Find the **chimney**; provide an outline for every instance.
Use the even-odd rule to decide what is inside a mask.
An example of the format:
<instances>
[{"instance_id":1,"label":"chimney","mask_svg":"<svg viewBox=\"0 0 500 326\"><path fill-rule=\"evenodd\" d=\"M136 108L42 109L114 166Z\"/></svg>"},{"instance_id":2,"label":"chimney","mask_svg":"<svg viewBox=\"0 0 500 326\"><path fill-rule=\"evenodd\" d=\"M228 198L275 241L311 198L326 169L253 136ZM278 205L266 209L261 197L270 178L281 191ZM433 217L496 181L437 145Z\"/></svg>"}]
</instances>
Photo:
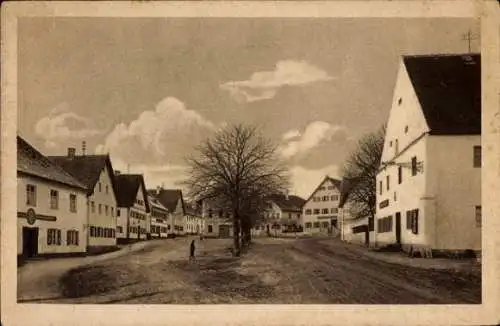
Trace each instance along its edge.
<instances>
[{"instance_id":1,"label":"chimney","mask_svg":"<svg viewBox=\"0 0 500 326\"><path fill-rule=\"evenodd\" d=\"M156 191L156 195L159 195L160 194L160 190L163 189L159 186L157 186Z\"/></svg>"},{"instance_id":2,"label":"chimney","mask_svg":"<svg viewBox=\"0 0 500 326\"><path fill-rule=\"evenodd\" d=\"M115 170L115 175L119 175L122 173L118 170Z\"/></svg>"},{"instance_id":3,"label":"chimney","mask_svg":"<svg viewBox=\"0 0 500 326\"><path fill-rule=\"evenodd\" d=\"M68 147L68 151L67 154L68 158L74 158L75 156L76 149L71 147L69 149Z\"/></svg>"},{"instance_id":4,"label":"chimney","mask_svg":"<svg viewBox=\"0 0 500 326\"><path fill-rule=\"evenodd\" d=\"M288 202L289 198L289 190L287 190L289 189L285 190L285 198Z\"/></svg>"},{"instance_id":5,"label":"chimney","mask_svg":"<svg viewBox=\"0 0 500 326\"><path fill-rule=\"evenodd\" d=\"M82 141L82 156L85 156L86 154L86 141Z\"/></svg>"}]
</instances>

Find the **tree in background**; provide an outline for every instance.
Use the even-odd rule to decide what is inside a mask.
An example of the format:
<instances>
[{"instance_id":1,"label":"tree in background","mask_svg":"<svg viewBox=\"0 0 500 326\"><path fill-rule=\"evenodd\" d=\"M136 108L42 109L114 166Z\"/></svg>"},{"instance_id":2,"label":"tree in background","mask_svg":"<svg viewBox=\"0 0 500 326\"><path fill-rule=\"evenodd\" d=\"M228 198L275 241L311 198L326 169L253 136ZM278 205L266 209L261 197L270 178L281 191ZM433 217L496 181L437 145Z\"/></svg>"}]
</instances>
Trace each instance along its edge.
<instances>
[{"instance_id":1,"label":"tree in background","mask_svg":"<svg viewBox=\"0 0 500 326\"><path fill-rule=\"evenodd\" d=\"M359 140L357 146L354 151L350 154L343 167L343 178L350 184L349 189L349 200L351 209L350 214L355 218L363 218L367 217L373 221L376 210L376 176L379 170L385 137L386 128L385 125L376 131L365 135Z\"/></svg>"},{"instance_id":2,"label":"tree in background","mask_svg":"<svg viewBox=\"0 0 500 326\"><path fill-rule=\"evenodd\" d=\"M281 192L288 187L288 177L286 168L276 156L276 148L269 139L264 138L255 127L240 124L227 127L216 133L214 137L207 139L198 146L194 154L187 159L189 177L185 183L189 191L189 195L197 200L206 200L216 202L230 210L232 214L233 230L233 255L240 256L240 232L243 245L248 244L251 239L250 232L267 197L272 194Z\"/></svg>"}]
</instances>

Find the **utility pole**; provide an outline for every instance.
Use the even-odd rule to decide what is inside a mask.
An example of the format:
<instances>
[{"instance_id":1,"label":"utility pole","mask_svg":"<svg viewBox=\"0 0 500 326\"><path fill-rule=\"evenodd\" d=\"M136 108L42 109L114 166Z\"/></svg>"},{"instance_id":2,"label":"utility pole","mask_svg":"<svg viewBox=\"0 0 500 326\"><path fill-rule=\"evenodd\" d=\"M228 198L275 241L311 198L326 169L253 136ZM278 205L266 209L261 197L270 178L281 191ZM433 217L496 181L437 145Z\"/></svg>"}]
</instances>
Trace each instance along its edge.
<instances>
[{"instance_id":1,"label":"utility pole","mask_svg":"<svg viewBox=\"0 0 500 326\"><path fill-rule=\"evenodd\" d=\"M470 54L471 50L471 41L476 39L472 34L470 30L465 34L463 35L462 40L466 41L468 45L468 51Z\"/></svg>"}]
</instances>

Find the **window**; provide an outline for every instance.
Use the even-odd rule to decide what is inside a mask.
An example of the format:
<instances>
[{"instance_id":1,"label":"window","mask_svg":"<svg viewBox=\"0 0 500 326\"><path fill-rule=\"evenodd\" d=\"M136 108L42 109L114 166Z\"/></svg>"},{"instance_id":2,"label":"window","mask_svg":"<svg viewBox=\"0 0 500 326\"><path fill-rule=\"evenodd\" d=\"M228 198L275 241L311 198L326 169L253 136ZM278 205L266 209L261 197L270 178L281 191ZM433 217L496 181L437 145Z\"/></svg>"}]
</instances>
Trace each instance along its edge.
<instances>
[{"instance_id":1,"label":"window","mask_svg":"<svg viewBox=\"0 0 500 326\"><path fill-rule=\"evenodd\" d=\"M308 229L310 229L312 227L312 223L310 222L306 222L305 224L305 228Z\"/></svg>"},{"instance_id":2,"label":"window","mask_svg":"<svg viewBox=\"0 0 500 326\"><path fill-rule=\"evenodd\" d=\"M473 151L473 166L476 167L481 167L482 164L481 159L481 146L474 146Z\"/></svg>"},{"instance_id":3,"label":"window","mask_svg":"<svg viewBox=\"0 0 500 326\"><path fill-rule=\"evenodd\" d=\"M328 214L329 213L329 209L328 208L324 208L323 210L322 208L322 214Z\"/></svg>"},{"instance_id":4,"label":"window","mask_svg":"<svg viewBox=\"0 0 500 326\"><path fill-rule=\"evenodd\" d=\"M418 234L418 216L419 211L418 209L414 209L406 212L406 228L407 230L411 230L413 234Z\"/></svg>"},{"instance_id":5,"label":"window","mask_svg":"<svg viewBox=\"0 0 500 326\"><path fill-rule=\"evenodd\" d=\"M109 192L109 188L107 184L105 188L105 193L108 194Z\"/></svg>"},{"instance_id":6,"label":"window","mask_svg":"<svg viewBox=\"0 0 500 326\"><path fill-rule=\"evenodd\" d=\"M390 188L390 177L388 174L386 177L386 187L388 191Z\"/></svg>"},{"instance_id":7,"label":"window","mask_svg":"<svg viewBox=\"0 0 500 326\"><path fill-rule=\"evenodd\" d=\"M102 204L98 204L98 214L101 215L102 213Z\"/></svg>"},{"instance_id":8,"label":"window","mask_svg":"<svg viewBox=\"0 0 500 326\"><path fill-rule=\"evenodd\" d=\"M408 133L408 129L409 129L407 125L404 127L404 131L406 135Z\"/></svg>"},{"instance_id":9,"label":"window","mask_svg":"<svg viewBox=\"0 0 500 326\"><path fill-rule=\"evenodd\" d=\"M289 219L292 219L292 213L289 213Z\"/></svg>"},{"instance_id":10,"label":"window","mask_svg":"<svg viewBox=\"0 0 500 326\"><path fill-rule=\"evenodd\" d=\"M305 212L306 215L311 215L312 211L311 209L306 209Z\"/></svg>"},{"instance_id":11,"label":"window","mask_svg":"<svg viewBox=\"0 0 500 326\"><path fill-rule=\"evenodd\" d=\"M115 208L111 207L111 216L114 217L114 209Z\"/></svg>"},{"instance_id":12,"label":"window","mask_svg":"<svg viewBox=\"0 0 500 326\"><path fill-rule=\"evenodd\" d=\"M322 227L325 228L329 228L329 222L328 221L324 221L323 223L322 221Z\"/></svg>"},{"instance_id":13,"label":"window","mask_svg":"<svg viewBox=\"0 0 500 326\"><path fill-rule=\"evenodd\" d=\"M95 202L93 201L91 201L91 209L92 213L95 213Z\"/></svg>"},{"instance_id":14,"label":"window","mask_svg":"<svg viewBox=\"0 0 500 326\"><path fill-rule=\"evenodd\" d=\"M320 214L320 209L314 209L313 212L313 214Z\"/></svg>"},{"instance_id":15,"label":"window","mask_svg":"<svg viewBox=\"0 0 500 326\"><path fill-rule=\"evenodd\" d=\"M396 192L394 192L393 197L394 197L394 201L397 201L397 196Z\"/></svg>"},{"instance_id":16,"label":"window","mask_svg":"<svg viewBox=\"0 0 500 326\"><path fill-rule=\"evenodd\" d=\"M338 201L339 199L339 195L332 195L331 198L332 201Z\"/></svg>"},{"instance_id":17,"label":"window","mask_svg":"<svg viewBox=\"0 0 500 326\"><path fill-rule=\"evenodd\" d=\"M103 229L102 227L98 227L97 230L97 236L99 237L103 237L104 235Z\"/></svg>"},{"instance_id":18,"label":"window","mask_svg":"<svg viewBox=\"0 0 500 326\"><path fill-rule=\"evenodd\" d=\"M105 205L105 215L108 216L109 210L109 209L108 205Z\"/></svg>"},{"instance_id":19,"label":"window","mask_svg":"<svg viewBox=\"0 0 500 326\"><path fill-rule=\"evenodd\" d=\"M58 209L58 191L56 190L51 190L50 193L50 208L53 209Z\"/></svg>"},{"instance_id":20,"label":"window","mask_svg":"<svg viewBox=\"0 0 500 326\"><path fill-rule=\"evenodd\" d=\"M213 228L212 225L208 225L208 233L212 233L213 232Z\"/></svg>"},{"instance_id":21,"label":"window","mask_svg":"<svg viewBox=\"0 0 500 326\"><path fill-rule=\"evenodd\" d=\"M75 212L77 211L77 207L76 196L75 194L70 194L69 199L70 197L70 212Z\"/></svg>"},{"instance_id":22,"label":"window","mask_svg":"<svg viewBox=\"0 0 500 326\"><path fill-rule=\"evenodd\" d=\"M328 186L328 190L332 190L335 188L332 186Z\"/></svg>"},{"instance_id":23,"label":"window","mask_svg":"<svg viewBox=\"0 0 500 326\"><path fill-rule=\"evenodd\" d=\"M392 216L388 216L388 217L378 219L377 222L377 233L381 233L390 232L392 231Z\"/></svg>"},{"instance_id":24,"label":"window","mask_svg":"<svg viewBox=\"0 0 500 326\"><path fill-rule=\"evenodd\" d=\"M100 181L98 184L98 191L101 192L102 190L102 185Z\"/></svg>"},{"instance_id":25,"label":"window","mask_svg":"<svg viewBox=\"0 0 500 326\"><path fill-rule=\"evenodd\" d=\"M382 181L379 181L379 194L382 195L383 190L383 186Z\"/></svg>"},{"instance_id":26,"label":"window","mask_svg":"<svg viewBox=\"0 0 500 326\"><path fill-rule=\"evenodd\" d=\"M415 176L417 173L417 159L416 157L412 157L411 160L411 164L412 176Z\"/></svg>"},{"instance_id":27,"label":"window","mask_svg":"<svg viewBox=\"0 0 500 326\"><path fill-rule=\"evenodd\" d=\"M323 201L328 201L329 200L329 196L323 196Z\"/></svg>"},{"instance_id":28,"label":"window","mask_svg":"<svg viewBox=\"0 0 500 326\"><path fill-rule=\"evenodd\" d=\"M320 226L320 222L314 222L313 227L315 228L319 228Z\"/></svg>"},{"instance_id":29,"label":"window","mask_svg":"<svg viewBox=\"0 0 500 326\"><path fill-rule=\"evenodd\" d=\"M78 240L79 236L78 234L79 232L75 230L68 230L67 233L67 237L66 241L68 246L71 245L78 245L79 241Z\"/></svg>"},{"instance_id":30,"label":"window","mask_svg":"<svg viewBox=\"0 0 500 326\"><path fill-rule=\"evenodd\" d=\"M482 225L482 206L475 206L475 211L476 223L476 227L481 227Z\"/></svg>"},{"instance_id":31,"label":"window","mask_svg":"<svg viewBox=\"0 0 500 326\"><path fill-rule=\"evenodd\" d=\"M26 200L26 204L29 206L36 206L36 186L34 185L28 184L26 187L26 196L27 194Z\"/></svg>"},{"instance_id":32,"label":"window","mask_svg":"<svg viewBox=\"0 0 500 326\"><path fill-rule=\"evenodd\" d=\"M402 166L398 166L398 184L401 184L402 182Z\"/></svg>"},{"instance_id":33,"label":"window","mask_svg":"<svg viewBox=\"0 0 500 326\"><path fill-rule=\"evenodd\" d=\"M90 229L90 235L91 237L95 237L96 235L96 231L94 226L91 226Z\"/></svg>"},{"instance_id":34,"label":"window","mask_svg":"<svg viewBox=\"0 0 500 326\"><path fill-rule=\"evenodd\" d=\"M118 233L122 233L123 231L123 230L122 226L117 226L117 231Z\"/></svg>"},{"instance_id":35,"label":"window","mask_svg":"<svg viewBox=\"0 0 500 326\"><path fill-rule=\"evenodd\" d=\"M333 214L337 214L338 212L338 208L331 208L331 213Z\"/></svg>"},{"instance_id":36,"label":"window","mask_svg":"<svg viewBox=\"0 0 500 326\"><path fill-rule=\"evenodd\" d=\"M398 139L396 139L395 142L395 154L397 155L399 152L399 146Z\"/></svg>"},{"instance_id":37,"label":"window","mask_svg":"<svg viewBox=\"0 0 500 326\"><path fill-rule=\"evenodd\" d=\"M402 100L401 96L398 100L398 105L401 105L402 104Z\"/></svg>"},{"instance_id":38,"label":"window","mask_svg":"<svg viewBox=\"0 0 500 326\"><path fill-rule=\"evenodd\" d=\"M208 216L209 218L213 217L213 213L212 209L209 209L208 212Z\"/></svg>"},{"instance_id":39,"label":"window","mask_svg":"<svg viewBox=\"0 0 500 326\"><path fill-rule=\"evenodd\" d=\"M61 230L57 229L53 229L49 228L48 230L47 228L47 245L61 245Z\"/></svg>"}]
</instances>

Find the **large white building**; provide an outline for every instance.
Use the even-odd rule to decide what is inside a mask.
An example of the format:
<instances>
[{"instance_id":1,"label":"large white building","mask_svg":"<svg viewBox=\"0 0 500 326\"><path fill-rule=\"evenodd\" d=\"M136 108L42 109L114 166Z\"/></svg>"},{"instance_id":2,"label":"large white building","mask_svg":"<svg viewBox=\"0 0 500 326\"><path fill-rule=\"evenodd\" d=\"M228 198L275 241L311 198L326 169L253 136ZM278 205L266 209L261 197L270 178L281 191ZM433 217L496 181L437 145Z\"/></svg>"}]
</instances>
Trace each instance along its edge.
<instances>
[{"instance_id":1,"label":"large white building","mask_svg":"<svg viewBox=\"0 0 500 326\"><path fill-rule=\"evenodd\" d=\"M157 192L155 191L148 190L148 199L150 207L150 238L167 238L170 230L169 217L169 212L167 208L162 205L156 197Z\"/></svg>"},{"instance_id":2,"label":"large white building","mask_svg":"<svg viewBox=\"0 0 500 326\"><path fill-rule=\"evenodd\" d=\"M173 235L183 235L187 232L186 229L187 222L186 209L181 189L165 189L161 186L157 191L156 197L161 204L169 210L170 216L169 223L172 236Z\"/></svg>"},{"instance_id":3,"label":"large white building","mask_svg":"<svg viewBox=\"0 0 500 326\"><path fill-rule=\"evenodd\" d=\"M119 209L117 219L117 237L120 242L127 242L147 239L150 232L151 223L150 220L150 208L147 191L145 185L143 175L137 174L122 174L117 170L115 176L116 182L117 196Z\"/></svg>"},{"instance_id":4,"label":"large white building","mask_svg":"<svg viewBox=\"0 0 500 326\"><path fill-rule=\"evenodd\" d=\"M102 252L116 247L116 225L117 202L115 192L115 182L112 164L109 155L85 155L82 150L82 155L76 155L75 148L68 148L68 152L66 156L49 156L50 160L61 166L63 169L87 187L87 196L86 211L88 215L85 227L87 231L87 252Z\"/></svg>"},{"instance_id":5,"label":"large white building","mask_svg":"<svg viewBox=\"0 0 500 326\"><path fill-rule=\"evenodd\" d=\"M302 226L302 206L306 203L304 199L298 196L286 194L275 194L266 198L267 207L263 213L262 220L257 223L252 230L252 235L264 235L262 234L276 235L283 232L293 232L301 230Z\"/></svg>"},{"instance_id":6,"label":"large white building","mask_svg":"<svg viewBox=\"0 0 500 326\"><path fill-rule=\"evenodd\" d=\"M87 209L86 186L43 155L18 135L17 143L17 255L27 258L39 255L56 254L85 253L87 242Z\"/></svg>"},{"instance_id":7,"label":"large white building","mask_svg":"<svg viewBox=\"0 0 500 326\"><path fill-rule=\"evenodd\" d=\"M377 246L400 244L406 250L446 251L451 250L480 250L481 246L481 75L480 56L475 54L461 55L442 55L406 56L402 58L396 82L390 115L388 121L380 171L377 176L377 209L375 225L376 236L374 240Z\"/></svg>"},{"instance_id":8,"label":"large white building","mask_svg":"<svg viewBox=\"0 0 500 326\"><path fill-rule=\"evenodd\" d=\"M306 201L303 206L302 223L304 233L312 234L319 233L331 233L335 235L340 235L339 224L339 211L340 187L341 183L339 180L326 176Z\"/></svg>"}]
</instances>

